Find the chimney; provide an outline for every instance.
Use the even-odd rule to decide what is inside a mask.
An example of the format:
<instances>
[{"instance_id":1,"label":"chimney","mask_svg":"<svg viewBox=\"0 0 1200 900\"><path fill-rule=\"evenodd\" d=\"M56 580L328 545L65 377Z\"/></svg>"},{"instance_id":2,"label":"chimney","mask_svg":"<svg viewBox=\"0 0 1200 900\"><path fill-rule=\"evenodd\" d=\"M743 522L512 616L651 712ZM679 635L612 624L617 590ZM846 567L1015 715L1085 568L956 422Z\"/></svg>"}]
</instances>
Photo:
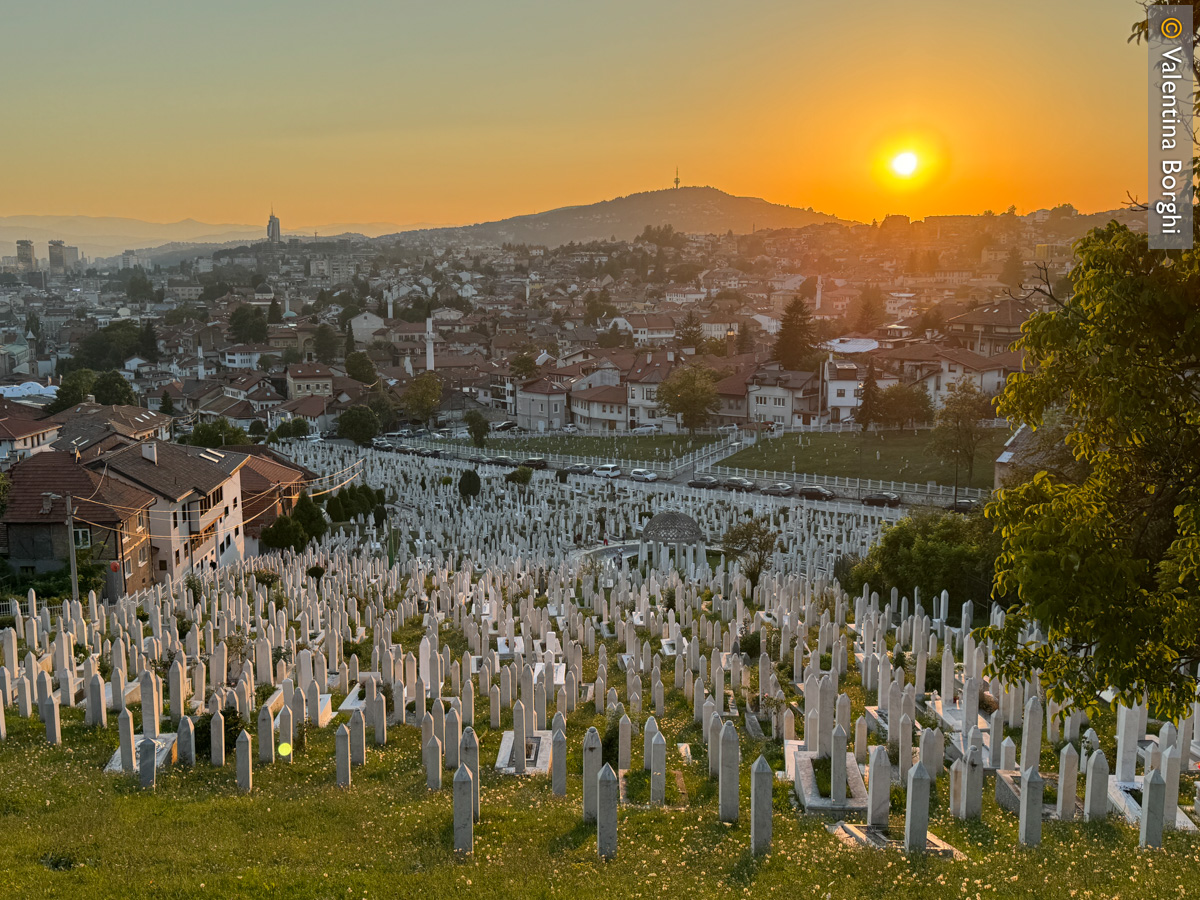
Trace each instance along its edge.
<instances>
[{"instance_id":1,"label":"chimney","mask_svg":"<svg viewBox=\"0 0 1200 900\"><path fill-rule=\"evenodd\" d=\"M152 442L147 442L142 444L142 454L145 459L149 460L152 464L157 465L157 445Z\"/></svg>"},{"instance_id":2,"label":"chimney","mask_svg":"<svg viewBox=\"0 0 1200 900\"><path fill-rule=\"evenodd\" d=\"M435 366L434 355L434 345L433 340L434 336L433 327L433 320L431 317L426 319L426 371L434 371Z\"/></svg>"},{"instance_id":3,"label":"chimney","mask_svg":"<svg viewBox=\"0 0 1200 900\"><path fill-rule=\"evenodd\" d=\"M675 356L673 351L667 351L667 362L674 362Z\"/></svg>"},{"instance_id":4,"label":"chimney","mask_svg":"<svg viewBox=\"0 0 1200 900\"><path fill-rule=\"evenodd\" d=\"M652 362L653 356L652 351L648 351L646 357L646 364L648 365Z\"/></svg>"}]
</instances>

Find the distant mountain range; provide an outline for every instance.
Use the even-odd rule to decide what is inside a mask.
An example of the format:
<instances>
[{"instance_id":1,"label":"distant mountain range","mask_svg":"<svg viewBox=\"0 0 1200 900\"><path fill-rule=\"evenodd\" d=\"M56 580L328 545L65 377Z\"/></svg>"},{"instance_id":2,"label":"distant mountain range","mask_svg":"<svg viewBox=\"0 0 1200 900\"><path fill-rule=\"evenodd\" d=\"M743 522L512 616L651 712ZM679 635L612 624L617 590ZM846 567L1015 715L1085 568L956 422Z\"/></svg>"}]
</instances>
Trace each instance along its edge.
<instances>
[{"instance_id":1,"label":"distant mountain range","mask_svg":"<svg viewBox=\"0 0 1200 900\"><path fill-rule=\"evenodd\" d=\"M71 246L77 246L82 254L90 258L116 256L128 249L143 250L170 244L232 244L266 240L266 225L212 224L189 219L171 223L154 223L132 218L109 217L16 215L0 217L0 255L15 255L15 241L23 239L33 240L38 258L47 256L49 240L61 239ZM292 229L284 222L284 236L310 236L315 232L323 236L354 234L372 237L406 228L426 227L424 222L405 227L394 223L339 223Z\"/></svg>"},{"instance_id":2,"label":"distant mountain range","mask_svg":"<svg viewBox=\"0 0 1200 900\"><path fill-rule=\"evenodd\" d=\"M678 231L693 233L748 233L756 229L796 228L825 223L855 224L846 220L812 210L775 204L759 198L737 197L712 187L682 187L639 193L587 205L567 207L485 223L455 227L418 230L422 236L493 243L524 243L554 247L571 242L586 242L611 238L629 240L640 234L647 225L659 226L670 224ZM383 235L383 239L414 235L410 229L401 234Z\"/></svg>"}]
</instances>

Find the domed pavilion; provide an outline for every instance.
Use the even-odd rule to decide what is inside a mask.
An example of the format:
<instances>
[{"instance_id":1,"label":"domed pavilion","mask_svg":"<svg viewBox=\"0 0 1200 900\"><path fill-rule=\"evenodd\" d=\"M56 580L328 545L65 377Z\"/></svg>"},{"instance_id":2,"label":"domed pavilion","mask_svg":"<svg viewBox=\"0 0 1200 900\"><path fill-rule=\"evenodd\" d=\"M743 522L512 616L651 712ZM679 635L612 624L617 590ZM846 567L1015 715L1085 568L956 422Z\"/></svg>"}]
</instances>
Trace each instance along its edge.
<instances>
[{"instance_id":1,"label":"domed pavilion","mask_svg":"<svg viewBox=\"0 0 1200 900\"><path fill-rule=\"evenodd\" d=\"M698 524L693 518L679 511L667 510L654 515L643 528L639 556L643 559L649 558L655 566L672 563L677 567L685 570L706 562L705 537Z\"/></svg>"}]
</instances>

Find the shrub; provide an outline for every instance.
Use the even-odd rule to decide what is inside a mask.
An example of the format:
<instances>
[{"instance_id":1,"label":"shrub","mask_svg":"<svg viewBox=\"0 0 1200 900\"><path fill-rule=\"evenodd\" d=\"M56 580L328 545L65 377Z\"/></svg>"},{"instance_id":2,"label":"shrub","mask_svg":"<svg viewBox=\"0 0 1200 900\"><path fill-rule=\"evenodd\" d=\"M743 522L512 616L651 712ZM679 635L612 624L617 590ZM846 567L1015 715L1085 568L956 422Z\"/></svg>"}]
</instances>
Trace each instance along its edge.
<instances>
[{"instance_id":1,"label":"shrub","mask_svg":"<svg viewBox=\"0 0 1200 900\"><path fill-rule=\"evenodd\" d=\"M458 485L458 492L464 501L469 501L478 496L481 490L481 481L478 474L475 470L465 470L459 480Z\"/></svg>"},{"instance_id":2,"label":"shrub","mask_svg":"<svg viewBox=\"0 0 1200 900\"><path fill-rule=\"evenodd\" d=\"M454 482L453 477L449 475L441 477L440 482L441 486L451 486Z\"/></svg>"},{"instance_id":3,"label":"shrub","mask_svg":"<svg viewBox=\"0 0 1200 900\"><path fill-rule=\"evenodd\" d=\"M615 707L607 711L604 734L602 740L602 758L601 765L607 763L611 765L614 771L618 771L619 753L619 747L620 715Z\"/></svg>"},{"instance_id":4,"label":"shrub","mask_svg":"<svg viewBox=\"0 0 1200 900\"><path fill-rule=\"evenodd\" d=\"M927 693L931 691L940 689L942 673L942 661L940 656L935 656L927 659L925 675L925 686L918 686Z\"/></svg>"},{"instance_id":5,"label":"shrub","mask_svg":"<svg viewBox=\"0 0 1200 900\"><path fill-rule=\"evenodd\" d=\"M524 466L521 466L505 475L505 481L520 486L526 486L530 483L533 473L532 469Z\"/></svg>"},{"instance_id":6,"label":"shrub","mask_svg":"<svg viewBox=\"0 0 1200 900\"><path fill-rule=\"evenodd\" d=\"M758 659L761 652L761 634L755 630L749 630L742 633L739 637L739 648L742 653L749 656L752 662Z\"/></svg>"}]
</instances>

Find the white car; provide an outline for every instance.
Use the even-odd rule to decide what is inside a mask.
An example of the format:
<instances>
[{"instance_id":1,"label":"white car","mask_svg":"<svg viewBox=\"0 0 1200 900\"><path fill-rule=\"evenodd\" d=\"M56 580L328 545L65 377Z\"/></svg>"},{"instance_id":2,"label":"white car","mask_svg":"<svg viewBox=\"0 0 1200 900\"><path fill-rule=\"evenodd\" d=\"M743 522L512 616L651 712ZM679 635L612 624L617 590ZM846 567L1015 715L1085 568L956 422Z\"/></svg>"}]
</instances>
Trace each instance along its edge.
<instances>
[{"instance_id":1,"label":"white car","mask_svg":"<svg viewBox=\"0 0 1200 900\"><path fill-rule=\"evenodd\" d=\"M651 470L637 468L630 471L630 477L633 481L642 482L654 482L658 480L658 474Z\"/></svg>"},{"instance_id":2,"label":"white car","mask_svg":"<svg viewBox=\"0 0 1200 900\"><path fill-rule=\"evenodd\" d=\"M569 434L574 434L578 432L578 428L573 424L567 424L560 430L564 433Z\"/></svg>"},{"instance_id":3,"label":"white car","mask_svg":"<svg viewBox=\"0 0 1200 900\"><path fill-rule=\"evenodd\" d=\"M593 469L592 474L596 476L608 478L619 478L622 474L620 468L614 464L604 464Z\"/></svg>"},{"instance_id":4,"label":"white car","mask_svg":"<svg viewBox=\"0 0 1200 900\"><path fill-rule=\"evenodd\" d=\"M659 426L655 424L647 424L632 428L630 433L637 435L642 435L657 434L659 431Z\"/></svg>"}]
</instances>

